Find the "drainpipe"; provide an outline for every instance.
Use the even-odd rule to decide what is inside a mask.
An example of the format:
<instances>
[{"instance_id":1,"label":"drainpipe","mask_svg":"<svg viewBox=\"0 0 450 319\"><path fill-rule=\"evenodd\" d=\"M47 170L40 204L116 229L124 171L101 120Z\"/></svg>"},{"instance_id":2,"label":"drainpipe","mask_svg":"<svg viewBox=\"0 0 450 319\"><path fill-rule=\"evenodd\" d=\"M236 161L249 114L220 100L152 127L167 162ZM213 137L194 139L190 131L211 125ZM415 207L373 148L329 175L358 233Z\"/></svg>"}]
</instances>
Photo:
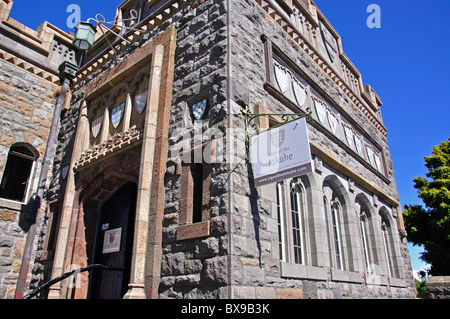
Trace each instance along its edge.
<instances>
[{"instance_id":1,"label":"drainpipe","mask_svg":"<svg viewBox=\"0 0 450 319\"><path fill-rule=\"evenodd\" d=\"M37 193L35 194L31 214L32 224L29 229L24 249L21 267L16 288L15 299L20 299L23 297L28 275L28 271L34 246L34 242L37 228L37 217L40 210L47 181L48 173L52 159L54 150L55 138L57 136L61 111L65 101L66 95L72 79L75 77L78 70L78 66L66 61L59 66L59 75L62 86L55 108L49 134L48 136L46 149L40 174Z\"/></svg>"}]
</instances>

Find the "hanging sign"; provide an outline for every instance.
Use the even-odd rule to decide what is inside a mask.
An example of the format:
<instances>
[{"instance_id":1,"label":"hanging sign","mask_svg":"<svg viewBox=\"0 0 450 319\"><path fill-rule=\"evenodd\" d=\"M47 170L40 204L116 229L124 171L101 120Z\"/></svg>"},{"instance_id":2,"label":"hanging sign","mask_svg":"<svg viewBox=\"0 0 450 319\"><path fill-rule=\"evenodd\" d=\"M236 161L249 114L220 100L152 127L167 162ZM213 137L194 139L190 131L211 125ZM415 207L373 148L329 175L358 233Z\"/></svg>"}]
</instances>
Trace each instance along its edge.
<instances>
[{"instance_id":1,"label":"hanging sign","mask_svg":"<svg viewBox=\"0 0 450 319\"><path fill-rule=\"evenodd\" d=\"M312 171L311 156L308 136L306 123L306 119L302 118L252 137L251 138L251 161L253 165L253 170L255 186L260 186L286 179L306 174Z\"/></svg>"},{"instance_id":2,"label":"hanging sign","mask_svg":"<svg viewBox=\"0 0 450 319\"><path fill-rule=\"evenodd\" d=\"M115 228L117 229L113 229L105 231L104 234L103 248L102 253L104 254L116 252L120 251L122 228Z\"/></svg>"},{"instance_id":3,"label":"hanging sign","mask_svg":"<svg viewBox=\"0 0 450 319\"><path fill-rule=\"evenodd\" d=\"M122 104L118 106L112 110L112 123L115 129L116 128L119 126L119 125L123 117L125 107L125 103L122 103Z\"/></svg>"}]
</instances>

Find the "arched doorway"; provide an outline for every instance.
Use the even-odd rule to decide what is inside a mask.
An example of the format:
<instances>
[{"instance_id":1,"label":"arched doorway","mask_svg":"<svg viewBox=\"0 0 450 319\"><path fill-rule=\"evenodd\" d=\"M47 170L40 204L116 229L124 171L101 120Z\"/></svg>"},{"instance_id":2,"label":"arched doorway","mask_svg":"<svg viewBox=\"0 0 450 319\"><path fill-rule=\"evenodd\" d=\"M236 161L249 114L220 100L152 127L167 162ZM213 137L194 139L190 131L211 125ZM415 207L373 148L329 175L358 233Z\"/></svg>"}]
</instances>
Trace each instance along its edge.
<instances>
[{"instance_id":1,"label":"arched doorway","mask_svg":"<svg viewBox=\"0 0 450 319\"><path fill-rule=\"evenodd\" d=\"M133 243L134 223L137 187L135 183L130 182L126 182L105 201L101 206L98 219L93 257L93 264L102 264L115 270L95 270L91 275L88 297L92 299L121 299L127 291L130 275L131 259Z\"/></svg>"}]
</instances>

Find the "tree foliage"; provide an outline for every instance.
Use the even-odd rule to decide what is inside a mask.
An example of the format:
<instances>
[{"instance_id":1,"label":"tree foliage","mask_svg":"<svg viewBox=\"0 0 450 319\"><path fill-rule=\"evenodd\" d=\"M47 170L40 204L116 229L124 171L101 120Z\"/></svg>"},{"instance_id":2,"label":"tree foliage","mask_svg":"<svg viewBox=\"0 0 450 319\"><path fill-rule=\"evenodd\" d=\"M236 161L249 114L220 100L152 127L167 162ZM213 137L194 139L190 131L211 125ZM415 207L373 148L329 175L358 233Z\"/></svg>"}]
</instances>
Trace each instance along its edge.
<instances>
[{"instance_id":1,"label":"tree foliage","mask_svg":"<svg viewBox=\"0 0 450 319\"><path fill-rule=\"evenodd\" d=\"M424 296L428 295L428 290L426 284L426 280L418 281L420 280L415 280L415 284L417 293L419 295Z\"/></svg>"},{"instance_id":2,"label":"tree foliage","mask_svg":"<svg viewBox=\"0 0 450 319\"><path fill-rule=\"evenodd\" d=\"M431 156L425 157L425 165L428 169L427 178L421 177L417 177L413 179L415 188L418 189L418 196L422 199L425 206L417 205L405 205L405 209L403 213L406 231L408 232L408 240L415 245L419 244L424 246L424 251L420 258L431 265L430 273L433 275L450 275L450 137L449 140L442 142L439 146L435 146Z\"/></svg>"}]
</instances>

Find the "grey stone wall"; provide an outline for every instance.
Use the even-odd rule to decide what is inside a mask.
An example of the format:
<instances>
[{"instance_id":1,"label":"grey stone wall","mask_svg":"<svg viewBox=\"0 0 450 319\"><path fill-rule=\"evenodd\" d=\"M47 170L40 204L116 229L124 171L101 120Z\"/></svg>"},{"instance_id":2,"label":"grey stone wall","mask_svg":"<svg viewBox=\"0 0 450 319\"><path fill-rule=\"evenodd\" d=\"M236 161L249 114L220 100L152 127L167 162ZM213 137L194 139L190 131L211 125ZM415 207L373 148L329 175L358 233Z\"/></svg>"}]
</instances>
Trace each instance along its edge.
<instances>
[{"instance_id":1,"label":"grey stone wall","mask_svg":"<svg viewBox=\"0 0 450 319\"><path fill-rule=\"evenodd\" d=\"M60 131L54 162L53 181L48 190L48 201L62 200L64 194L65 182L61 177L61 170L70 160L79 111L86 87L93 79L104 74L138 49L172 26L177 28L177 50L176 48L172 105L169 138L169 154L177 153L184 148L173 131L179 129L193 134L194 126L206 130L212 126L224 132L226 127L225 114L227 85L226 76L226 19L225 2L218 1L195 1L182 9L172 17L171 23L164 23L150 31L141 38L114 56L112 60L77 84L77 90L73 92L70 108L62 114ZM226 165L221 162L212 168L211 194L212 198L211 211L211 237L181 241L175 241L178 223L179 201L181 191L179 177L175 176L176 158L170 158L167 164L167 171L165 183L166 193L166 201L163 224L163 249L160 292L162 298L194 298L203 296L213 298L224 294L220 291L228 282L228 248L226 211L227 213L226 195L223 191L219 194L227 176ZM52 260L42 260L38 258L35 263L33 287L50 279ZM203 120L195 122L189 117L186 121L189 105L208 98L209 107ZM105 48L101 47L86 56L87 62ZM49 231L45 220L40 238L45 239ZM147 1L141 1L139 5L147 6ZM141 20L147 18L141 15ZM205 141L210 139L205 136Z\"/></svg>"},{"instance_id":2,"label":"grey stone wall","mask_svg":"<svg viewBox=\"0 0 450 319\"><path fill-rule=\"evenodd\" d=\"M72 107L62 110L60 121L60 130L58 134L52 166L51 175L52 177L44 194L46 203L56 203L62 201L66 185L66 179L63 175L62 171L64 167L69 165L71 157L77 123L79 116L79 111L82 94L76 94L71 98ZM51 271L52 271L54 247L49 247L48 242L50 234L54 236L57 234L51 234L51 221L58 224L60 210L53 210L47 207L48 213L43 216L39 222L40 227L35 245L36 256L32 263L30 283L29 288L34 289L51 279ZM38 298L42 298L47 292L46 290L43 295Z\"/></svg>"},{"instance_id":3,"label":"grey stone wall","mask_svg":"<svg viewBox=\"0 0 450 319\"><path fill-rule=\"evenodd\" d=\"M29 227L36 217L31 215L32 196L37 186L43 154L45 150L48 134L53 114L54 92L58 86L30 73L5 61L0 61L0 167L0 178L2 178L10 147L14 145L26 145L35 151L37 158L29 180L28 195L22 203L0 198L0 298L13 298L22 260L23 252Z\"/></svg>"},{"instance_id":4,"label":"grey stone wall","mask_svg":"<svg viewBox=\"0 0 450 319\"><path fill-rule=\"evenodd\" d=\"M251 166L243 160L246 156L245 151L234 156L224 165L216 164L211 183L212 200L211 205L211 237L180 241L176 241L177 221L182 189L180 176L176 175L176 156L168 160L166 179L166 203L163 236L163 254L160 290L161 298L205 298L223 297L246 298L319 298L410 297L414 295L410 268L397 269L400 280L388 279L386 274L367 279L363 271L339 273L323 265L299 268L280 263L277 247L277 227L275 191L274 187L254 188ZM170 155L182 149L182 142L176 130L185 130L192 135L196 125L204 130L226 124L231 129L224 138L226 151L245 150L243 120L239 113L240 106L262 104L278 112L288 111L277 98L267 92L264 85L267 80L262 35L271 39L292 61L296 61L313 80L324 85L329 95L340 102L343 94L316 71L314 64L306 54L291 47L283 30L270 23L270 18L252 1L231 1L229 35L230 46L225 46L226 27L223 21L227 18L224 12L221 16L215 11L219 21L206 19L206 12L211 12L210 1L201 5L180 20L177 47L173 102L170 124ZM372 170L347 154L346 150L315 126L309 126L310 139L315 142L382 189L391 197L398 199L386 138L370 124L365 116L352 109L347 101L347 112L360 126L368 130L366 134L382 146L386 163L386 179L382 179ZM189 114L189 106L205 97L209 99L211 111L201 123L193 121ZM410 265L405 239L401 240L398 232L393 234L396 245L397 267L405 260ZM218 23L224 26L216 35L216 42L210 40L211 30ZM322 175L342 176L336 169L327 167ZM362 267L362 257L353 256L354 260L348 262ZM205 61L214 61L216 52L223 52L219 57L220 64L209 64ZM372 200L372 194L363 188L367 185L355 185ZM227 92L224 72L228 72L230 85ZM214 192L223 188L225 194L215 197ZM371 281L379 284L372 289L366 285ZM225 64L227 47L231 64ZM205 70L210 70L213 76L203 76ZM314 195L317 204L321 192ZM347 185L348 181L344 178L341 183ZM323 252L324 247L313 247ZM206 55L202 48L210 49ZM392 211L390 205L380 201L385 205ZM222 12L227 4L221 4Z\"/></svg>"},{"instance_id":5,"label":"grey stone wall","mask_svg":"<svg viewBox=\"0 0 450 319\"><path fill-rule=\"evenodd\" d=\"M432 276L434 277L429 277L427 280L427 288L429 293L429 297L432 299L450 299L450 276Z\"/></svg>"},{"instance_id":6,"label":"grey stone wall","mask_svg":"<svg viewBox=\"0 0 450 319\"><path fill-rule=\"evenodd\" d=\"M230 194L231 202L230 212L234 230L230 235L231 255L239 261L236 277L242 278L238 286L233 287L232 296L246 298L271 297L286 298L290 297L313 298L390 298L413 297L415 293L406 241L397 228L395 210L391 205L373 196L370 186L374 184L394 200L398 199L392 164L385 136L373 126L362 112L352 107L349 99L317 66L307 53L300 49L283 29L254 1L232 1L230 10L231 32L231 98L241 105L248 105L252 108L259 103L277 113L289 113L293 112L281 100L266 89L267 76L266 65L262 35L270 40L282 53L284 57L293 62L301 69L304 77L318 84L307 93L329 99L342 107L359 128L366 130L365 134L381 147L386 163L386 171L384 179L364 163L352 156L338 139L330 136L326 130L317 125L318 121L316 116L308 126L309 140L328 152L333 161L327 163L314 154L316 170L307 176L307 193L310 239L310 263L304 266L298 266L288 262L281 262L278 251L277 204L275 184L255 189L252 184L250 167L238 167L231 176ZM326 178L333 177L348 195L347 212L353 214L356 194L367 197L374 216L383 205L389 210L393 228L392 238L396 246L396 278L388 278L386 269L382 270L381 250L378 246L378 269L370 275L363 270L362 247L347 248L351 256L345 272L339 272L330 267L327 257L325 222L323 218L323 199L322 185ZM347 224L351 245L361 245L357 222ZM349 182L346 171L332 162L342 163L350 170L364 177L365 181L354 184ZM317 27L315 42L320 43L320 32ZM308 106L314 111L313 101L309 95ZM383 243L378 239L373 239L380 247ZM376 285L369 286L370 281ZM329 108L335 109L328 103ZM242 120L238 125L243 126Z\"/></svg>"},{"instance_id":7,"label":"grey stone wall","mask_svg":"<svg viewBox=\"0 0 450 319\"><path fill-rule=\"evenodd\" d=\"M169 159L167 164L166 183L166 202L163 225L163 253L161 271L160 298L214 298L226 296L226 287L229 282L228 232L227 209L227 197L226 192L219 193L227 176L227 164L218 162L213 168L211 174L210 237L177 241L176 236L180 198L182 190L180 176L175 174L178 152L207 141L211 138L198 134L212 128L224 132L227 124L226 119L227 79L226 12L225 1L206 1L195 8L190 8L183 12L182 17L175 25L178 29L175 62L172 108L169 126ZM189 107L206 98L208 101L209 109L201 121L194 121L189 113ZM193 138L194 130L198 130L197 136Z\"/></svg>"},{"instance_id":8,"label":"grey stone wall","mask_svg":"<svg viewBox=\"0 0 450 319\"><path fill-rule=\"evenodd\" d=\"M41 205L42 210L35 217L31 213L31 208L33 204L33 196L37 189L42 163L42 159L47 146L47 141L53 116L54 105L60 90L58 72L58 67L65 60L72 62L76 61L75 49L71 46L71 36L44 21L36 30L31 29L9 16L13 4L12 1L2 1L0 8L0 180L3 175L9 151L12 146L25 146L35 155L35 159L29 180L27 194L22 202L0 198L0 299L7 298L14 298L26 242L30 227L36 220L39 234L45 215L45 204ZM32 259L34 258L40 240L37 235L33 240ZM27 277L27 285L32 276L28 272ZM50 175L46 182L51 183Z\"/></svg>"},{"instance_id":9,"label":"grey stone wall","mask_svg":"<svg viewBox=\"0 0 450 319\"><path fill-rule=\"evenodd\" d=\"M71 144L84 88L97 76L105 73L166 28L174 26L177 30L172 106L169 123L169 151L164 184L166 193L163 219L161 277L159 290L160 298L360 298L364 297L391 298L411 297L415 295L407 246L394 222L392 236L395 244L396 278L389 278L385 269L372 276L364 272L362 255L347 254L347 271L336 271L325 261L328 257L325 242L326 231L324 218L319 216L323 209L323 185L325 181L332 181L347 193L348 211L352 210L355 199L358 194L367 198L374 212L384 206L395 222L395 209L385 200L374 197L371 189L382 189L392 201L398 199L386 137L375 129L364 114L350 106L348 98L319 70L307 54L293 45L284 30L252 0L234 1L206 1L194 1L173 16L169 23L162 24L122 51L107 64L79 84L69 111L63 116L60 142L56 153L54 175L56 181L48 193L53 199L61 195L64 185L58 178L58 173L71 153ZM387 174L383 177L367 164L349 154L340 137L330 138L330 134L313 120L308 127L311 141L328 153L333 162L313 156L322 166L307 177L308 185L308 207L313 217L310 222L313 231L308 258L312 263L300 266L280 261L278 246L277 205L275 185L259 188L254 187L251 165L246 162L244 121L239 107L261 104L277 112L288 112L286 104L266 89L267 76L264 46L261 36L265 36L277 46L289 60L294 61L311 81L318 85L328 98L345 109L348 117L352 118L371 140L383 149ZM181 178L177 171L178 153L186 149L186 139L188 148L210 140L212 136L195 134L195 130L205 132L212 129L221 134L225 155L239 148L232 161L218 161L211 170L209 215L210 219L210 236L177 241L182 191ZM204 99L208 100L208 111L202 120L193 120L189 107ZM349 170L364 176L367 183L351 183L345 175ZM358 223L347 223L352 241L357 239ZM357 243L347 251L362 253ZM346 164L346 172L341 172L337 162ZM377 249L378 261L384 260ZM380 244L380 238L372 240Z\"/></svg>"}]
</instances>

